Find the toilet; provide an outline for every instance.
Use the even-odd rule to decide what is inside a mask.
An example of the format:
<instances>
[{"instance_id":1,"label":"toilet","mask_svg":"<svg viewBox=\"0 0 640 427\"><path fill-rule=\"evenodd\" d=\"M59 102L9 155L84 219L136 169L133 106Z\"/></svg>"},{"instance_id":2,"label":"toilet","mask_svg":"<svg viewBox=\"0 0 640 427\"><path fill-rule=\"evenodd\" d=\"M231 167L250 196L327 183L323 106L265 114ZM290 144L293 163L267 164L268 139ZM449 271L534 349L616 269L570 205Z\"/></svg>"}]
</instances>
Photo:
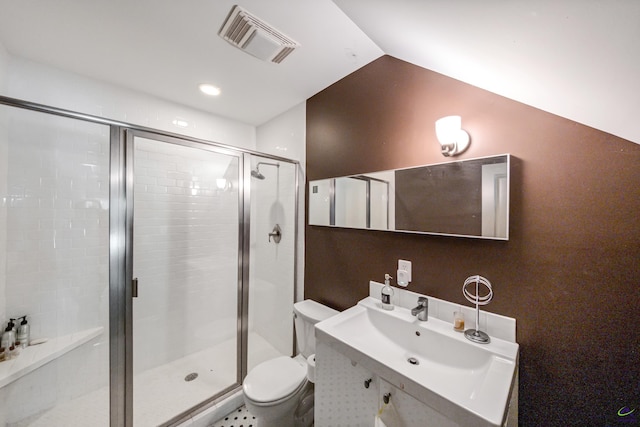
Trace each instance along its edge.
<instances>
[{"instance_id":1,"label":"toilet","mask_svg":"<svg viewBox=\"0 0 640 427\"><path fill-rule=\"evenodd\" d=\"M297 343L299 354L294 357L281 356L261 363L253 368L244 379L243 386L243 396L247 409L256 419L258 427L297 427L301 425L311 425L312 419L310 413L305 416L306 408L313 407L309 404L313 391L312 383L307 379L307 358L315 354L315 324L338 313L339 312L312 300L305 300L294 304L293 314Z\"/></svg>"}]
</instances>

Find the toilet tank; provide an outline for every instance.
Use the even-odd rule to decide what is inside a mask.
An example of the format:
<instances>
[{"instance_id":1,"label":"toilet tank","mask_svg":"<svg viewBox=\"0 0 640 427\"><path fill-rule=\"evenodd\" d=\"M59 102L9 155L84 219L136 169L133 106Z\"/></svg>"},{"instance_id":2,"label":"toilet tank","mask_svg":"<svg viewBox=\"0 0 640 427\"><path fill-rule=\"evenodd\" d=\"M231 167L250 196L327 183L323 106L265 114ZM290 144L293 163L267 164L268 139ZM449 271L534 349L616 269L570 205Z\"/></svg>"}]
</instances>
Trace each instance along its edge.
<instances>
[{"instance_id":1,"label":"toilet tank","mask_svg":"<svg viewBox=\"0 0 640 427\"><path fill-rule=\"evenodd\" d=\"M332 316L338 313L338 311L312 300L304 300L294 304L294 323L296 334L297 344L299 352L306 358L315 353L315 333L314 328L315 324Z\"/></svg>"}]
</instances>

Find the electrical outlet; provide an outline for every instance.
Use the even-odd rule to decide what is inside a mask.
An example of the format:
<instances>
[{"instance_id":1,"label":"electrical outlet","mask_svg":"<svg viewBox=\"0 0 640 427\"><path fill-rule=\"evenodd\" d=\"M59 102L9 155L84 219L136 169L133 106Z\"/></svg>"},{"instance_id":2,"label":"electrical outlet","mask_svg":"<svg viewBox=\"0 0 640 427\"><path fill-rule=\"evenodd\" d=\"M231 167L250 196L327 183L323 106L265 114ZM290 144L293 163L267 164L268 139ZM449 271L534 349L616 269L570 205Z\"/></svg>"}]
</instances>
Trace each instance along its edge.
<instances>
[{"instance_id":1,"label":"electrical outlet","mask_svg":"<svg viewBox=\"0 0 640 427\"><path fill-rule=\"evenodd\" d=\"M412 271L412 266L411 261L403 260L398 260L398 270L403 270L407 272L407 282L410 282L412 279L412 274L411 269Z\"/></svg>"}]
</instances>

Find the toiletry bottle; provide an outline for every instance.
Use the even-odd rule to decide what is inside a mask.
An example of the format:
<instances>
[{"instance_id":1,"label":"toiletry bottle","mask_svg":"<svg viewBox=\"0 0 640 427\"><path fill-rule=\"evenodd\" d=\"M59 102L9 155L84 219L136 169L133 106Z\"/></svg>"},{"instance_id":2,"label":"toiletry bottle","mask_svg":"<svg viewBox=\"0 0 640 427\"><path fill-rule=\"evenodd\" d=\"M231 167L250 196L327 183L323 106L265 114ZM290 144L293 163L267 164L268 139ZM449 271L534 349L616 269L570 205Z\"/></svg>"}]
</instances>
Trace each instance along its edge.
<instances>
[{"instance_id":1,"label":"toiletry bottle","mask_svg":"<svg viewBox=\"0 0 640 427\"><path fill-rule=\"evenodd\" d=\"M17 332L17 341L19 341L22 348L26 348L29 344L30 340L30 326L27 322L26 315L21 317L22 321L19 326Z\"/></svg>"},{"instance_id":2,"label":"toiletry bottle","mask_svg":"<svg viewBox=\"0 0 640 427\"><path fill-rule=\"evenodd\" d=\"M13 329L12 322L10 322L2 336L0 344L0 348L1 347L5 348L5 352L8 352L10 348L15 345L15 333ZM10 353L7 353L6 356L10 356Z\"/></svg>"},{"instance_id":3,"label":"toiletry bottle","mask_svg":"<svg viewBox=\"0 0 640 427\"><path fill-rule=\"evenodd\" d=\"M381 294L382 308L386 310L393 310L394 307L391 301L391 297L393 296L394 292L390 285L390 279L393 279L389 274L385 274L385 283L382 289Z\"/></svg>"},{"instance_id":4,"label":"toiletry bottle","mask_svg":"<svg viewBox=\"0 0 640 427\"><path fill-rule=\"evenodd\" d=\"M20 344L17 333L16 323L19 318L11 318L9 322L8 327L11 327L14 334L13 336L14 338L14 345L18 348Z\"/></svg>"},{"instance_id":5,"label":"toiletry bottle","mask_svg":"<svg viewBox=\"0 0 640 427\"><path fill-rule=\"evenodd\" d=\"M453 325L454 330L461 332L465 330L465 322L463 313L461 309L460 308L456 311L454 311L453 315L454 323L454 327Z\"/></svg>"},{"instance_id":6,"label":"toiletry bottle","mask_svg":"<svg viewBox=\"0 0 640 427\"><path fill-rule=\"evenodd\" d=\"M9 321L8 325L14 333L15 334L17 334L17 330L15 326L15 321L18 320L14 318L10 318Z\"/></svg>"}]
</instances>

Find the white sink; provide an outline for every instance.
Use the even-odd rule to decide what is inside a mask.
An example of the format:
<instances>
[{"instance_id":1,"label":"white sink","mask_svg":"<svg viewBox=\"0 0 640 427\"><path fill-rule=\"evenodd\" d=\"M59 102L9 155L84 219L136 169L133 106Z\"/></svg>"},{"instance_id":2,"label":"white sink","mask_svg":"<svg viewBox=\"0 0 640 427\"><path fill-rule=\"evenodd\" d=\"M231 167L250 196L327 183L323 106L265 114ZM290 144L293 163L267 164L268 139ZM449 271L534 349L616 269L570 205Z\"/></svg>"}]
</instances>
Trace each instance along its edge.
<instances>
[{"instance_id":1,"label":"white sink","mask_svg":"<svg viewBox=\"0 0 640 427\"><path fill-rule=\"evenodd\" d=\"M432 408L467 425L499 426L503 424L516 369L518 350L518 344L492 337L490 344L477 344L466 339L462 333L453 330L452 324L430 317L428 321L419 321L408 309L397 307L391 311L382 310L379 299L368 297L349 309L316 325L316 339L323 341Z\"/></svg>"}]
</instances>

